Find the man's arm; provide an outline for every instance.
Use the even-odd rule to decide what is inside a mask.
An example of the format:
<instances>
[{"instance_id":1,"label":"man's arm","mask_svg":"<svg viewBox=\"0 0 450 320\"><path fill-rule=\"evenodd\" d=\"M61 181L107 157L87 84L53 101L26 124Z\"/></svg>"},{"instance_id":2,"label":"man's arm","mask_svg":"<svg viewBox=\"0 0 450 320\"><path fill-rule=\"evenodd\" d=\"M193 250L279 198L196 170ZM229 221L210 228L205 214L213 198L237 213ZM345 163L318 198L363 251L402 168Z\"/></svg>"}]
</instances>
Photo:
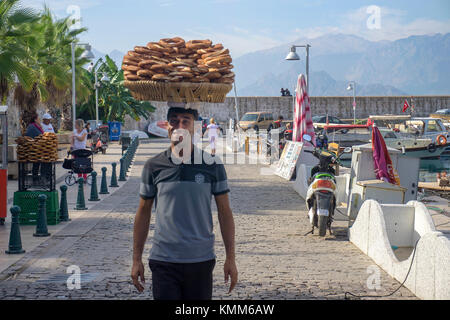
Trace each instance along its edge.
<instances>
[{"instance_id":1,"label":"man's arm","mask_svg":"<svg viewBox=\"0 0 450 320\"><path fill-rule=\"evenodd\" d=\"M137 212L135 218L133 234L133 263L132 267L131 276L134 285L140 293L144 290L143 286L138 280L139 277L143 283L145 283L144 272L144 266L142 262L142 255L148 234L150 222L151 214L151 210L154 200L152 199L145 200L141 198Z\"/></svg>"},{"instance_id":2,"label":"man's arm","mask_svg":"<svg viewBox=\"0 0 450 320\"><path fill-rule=\"evenodd\" d=\"M234 221L231 209L229 203L228 193L215 196L215 200L217 205L218 211L218 217L222 236L226 252L226 258L224 266L224 270L225 282L228 282L228 278L231 277L231 281L229 290L228 294L232 291L236 284L238 280L238 273L237 268L235 262L235 228Z\"/></svg>"}]
</instances>

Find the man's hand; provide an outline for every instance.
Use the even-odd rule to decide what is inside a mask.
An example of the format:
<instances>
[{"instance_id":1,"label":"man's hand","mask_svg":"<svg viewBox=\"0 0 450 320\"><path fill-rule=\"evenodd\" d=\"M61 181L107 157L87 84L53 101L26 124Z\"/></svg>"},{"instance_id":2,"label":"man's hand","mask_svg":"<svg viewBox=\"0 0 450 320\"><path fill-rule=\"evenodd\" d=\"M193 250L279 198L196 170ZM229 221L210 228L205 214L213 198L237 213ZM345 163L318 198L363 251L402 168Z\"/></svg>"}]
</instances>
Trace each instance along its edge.
<instances>
[{"instance_id":1,"label":"man's hand","mask_svg":"<svg viewBox=\"0 0 450 320\"><path fill-rule=\"evenodd\" d=\"M143 284L145 284L144 270L144 266L141 260L137 262L133 262L132 270L131 272L131 276L134 285L139 292L143 292L144 288ZM142 283L142 285L139 281L139 277L141 279Z\"/></svg>"},{"instance_id":2,"label":"man's hand","mask_svg":"<svg viewBox=\"0 0 450 320\"><path fill-rule=\"evenodd\" d=\"M231 277L230 287L228 293L229 295L234 288L238 280L238 271L234 259L229 259L227 258L224 264L224 277L225 283L228 283L228 279Z\"/></svg>"}]
</instances>

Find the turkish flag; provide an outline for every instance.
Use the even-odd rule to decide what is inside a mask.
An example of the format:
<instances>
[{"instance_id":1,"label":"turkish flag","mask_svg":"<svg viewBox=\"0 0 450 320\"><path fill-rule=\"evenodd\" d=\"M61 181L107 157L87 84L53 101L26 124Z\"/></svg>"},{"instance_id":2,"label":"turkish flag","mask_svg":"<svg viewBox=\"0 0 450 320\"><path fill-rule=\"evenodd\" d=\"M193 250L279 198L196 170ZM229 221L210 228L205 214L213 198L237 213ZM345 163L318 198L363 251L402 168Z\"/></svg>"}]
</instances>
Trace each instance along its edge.
<instances>
[{"instance_id":1,"label":"turkish flag","mask_svg":"<svg viewBox=\"0 0 450 320\"><path fill-rule=\"evenodd\" d=\"M403 107L403 110L401 111L405 112L406 112L406 111L409 107L409 105L406 99L405 100Z\"/></svg>"}]
</instances>

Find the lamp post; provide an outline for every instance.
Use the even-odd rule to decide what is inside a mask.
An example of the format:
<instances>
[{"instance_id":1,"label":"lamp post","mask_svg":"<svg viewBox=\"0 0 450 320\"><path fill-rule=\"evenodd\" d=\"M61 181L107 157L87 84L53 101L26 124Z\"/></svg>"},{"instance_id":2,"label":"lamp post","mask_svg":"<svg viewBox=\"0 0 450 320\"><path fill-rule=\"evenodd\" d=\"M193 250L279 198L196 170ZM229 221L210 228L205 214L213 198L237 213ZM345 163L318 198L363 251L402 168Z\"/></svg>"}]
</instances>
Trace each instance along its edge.
<instances>
[{"instance_id":1,"label":"lamp post","mask_svg":"<svg viewBox=\"0 0 450 320\"><path fill-rule=\"evenodd\" d=\"M72 98L73 126L73 130L75 129L76 111L76 95L75 74L75 49L76 45L85 46L86 50L81 56L81 58L92 59L96 56L91 52L91 47L89 44L85 43L78 43L72 42L71 45L72 68Z\"/></svg>"},{"instance_id":2,"label":"lamp post","mask_svg":"<svg viewBox=\"0 0 450 320\"><path fill-rule=\"evenodd\" d=\"M296 61L300 60L300 58L296 52L296 47L301 47L306 48L306 87L308 95L310 94L309 89L309 48L312 46L308 44L304 45L292 45L290 49L290 53L287 55L285 59L289 61ZM294 118L295 110L295 96L296 96L295 92L296 92L294 87L293 108L293 116Z\"/></svg>"},{"instance_id":3,"label":"lamp post","mask_svg":"<svg viewBox=\"0 0 450 320\"><path fill-rule=\"evenodd\" d=\"M95 83L94 85L95 87L96 115L96 125L95 129L99 128L98 127L99 116L98 107L98 88L102 87L101 86L101 83L98 82L98 71L94 66L92 62L91 64L88 68L89 73L90 72L94 71ZM110 80L106 73L102 73L102 77L100 81L102 82ZM102 61L102 58L101 58L97 61Z\"/></svg>"},{"instance_id":4,"label":"lamp post","mask_svg":"<svg viewBox=\"0 0 450 320\"><path fill-rule=\"evenodd\" d=\"M356 118L355 114L356 106L356 98L355 93L356 87L356 83L355 81L351 81L348 86L347 89L347 91L349 91L353 90L353 105L354 123L352 124L356 124Z\"/></svg>"}]
</instances>

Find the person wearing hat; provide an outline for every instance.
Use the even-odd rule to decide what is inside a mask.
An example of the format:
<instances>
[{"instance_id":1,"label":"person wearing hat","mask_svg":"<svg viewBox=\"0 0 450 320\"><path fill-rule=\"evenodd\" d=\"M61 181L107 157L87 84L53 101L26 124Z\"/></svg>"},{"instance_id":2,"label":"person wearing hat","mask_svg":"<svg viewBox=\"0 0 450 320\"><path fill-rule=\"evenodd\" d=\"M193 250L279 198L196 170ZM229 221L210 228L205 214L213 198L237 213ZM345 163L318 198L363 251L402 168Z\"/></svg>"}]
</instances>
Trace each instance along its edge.
<instances>
[{"instance_id":1,"label":"person wearing hat","mask_svg":"<svg viewBox=\"0 0 450 320\"><path fill-rule=\"evenodd\" d=\"M55 133L55 131L51 123L51 119L52 119L51 115L49 113L45 113L42 118L42 122L41 126L45 133L46 132Z\"/></svg>"},{"instance_id":2,"label":"person wearing hat","mask_svg":"<svg viewBox=\"0 0 450 320\"><path fill-rule=\"evenodd\" d=\"M153 203L157 201L155 228L149 260L149 266L152 273L152 291L155 300L212 300L213 271L216 261L214 249L215 237L213 232L212 201L213 195L217 206L218 218L226 254L224 269L225 283L231 278L228 294L232 291L237 282L238 273L235 261L235 226L228 196L229 190L224 165L213 161L210 165L205 162L206 157L215 158L193 145L194 123L199 117L196 110L179 107L172 107L167 111L168 131L171 142L170 147L165 151L148 160L143 169L140 187L140 201L135 218L133 236L133 260L131 274L134 286L143 293L145 280L142 254L148 234ZM180 150L179 145L189 146Z\"/></svg>"}]
</instances>

